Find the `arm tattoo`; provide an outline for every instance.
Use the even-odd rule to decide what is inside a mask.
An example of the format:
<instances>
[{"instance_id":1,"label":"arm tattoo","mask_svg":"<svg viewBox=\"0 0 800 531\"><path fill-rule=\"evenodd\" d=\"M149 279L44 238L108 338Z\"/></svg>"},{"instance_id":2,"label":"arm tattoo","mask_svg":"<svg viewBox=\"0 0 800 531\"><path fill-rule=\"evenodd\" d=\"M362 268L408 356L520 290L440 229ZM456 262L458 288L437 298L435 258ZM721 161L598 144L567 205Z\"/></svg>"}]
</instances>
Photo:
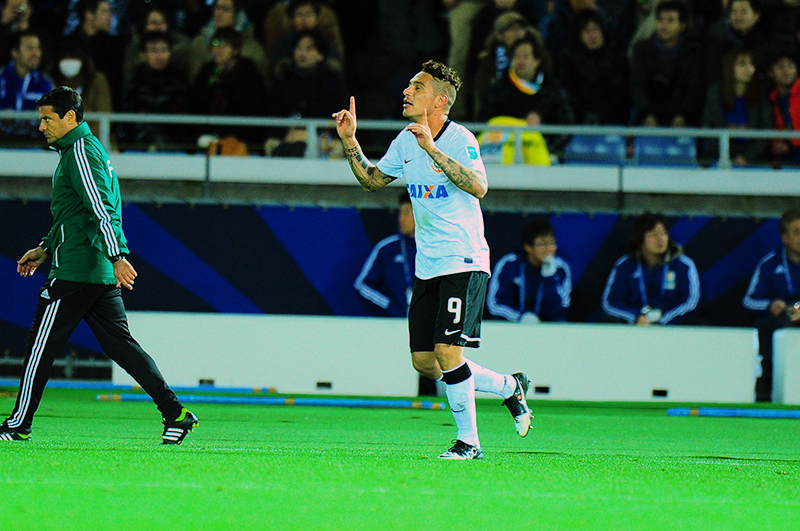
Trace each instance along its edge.
<instances>
[{"instance_id":1,"label":"arm tattoo","mask_svg":"<svg viewBox=\"0 0 800 531\"><path fill-rule=\"evenodd\" d=\"M488 184L486 176L468 168L439 150L432 158L439 167L456 186L468 193L476 197L481 198L486 192L488 188Z\"/></svg>"},{"instance_id":2,"label":"arm tattoo","mask_svg":"<svg viewBox=\"0 0 800 531\"><path fill-rule=\"evenodd\" d=\"M360 146L357 145L353 147L345 149L345 155L354 175L365 191L375 191L390 183L397 178L390 176L384 174L368 161L361 150Z\"/></svg>"}]
</instances>

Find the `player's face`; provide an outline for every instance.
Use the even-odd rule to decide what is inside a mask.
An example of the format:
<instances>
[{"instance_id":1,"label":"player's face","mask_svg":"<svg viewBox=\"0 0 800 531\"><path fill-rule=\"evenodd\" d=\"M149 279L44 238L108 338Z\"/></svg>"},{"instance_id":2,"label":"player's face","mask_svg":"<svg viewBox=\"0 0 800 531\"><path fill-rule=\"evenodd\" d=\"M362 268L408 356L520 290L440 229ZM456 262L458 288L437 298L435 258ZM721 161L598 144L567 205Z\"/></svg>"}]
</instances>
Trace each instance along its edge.
<instances>
[{"instance_id":1,"label":"player's face","mask_svg":"<svg viewBox=\"0 0 800 531\"><path fill-rule=\"evenodd\" d=\"M542 235L534 238L532 244L524 244L523 248L526 254L527 261L534 267L538 267L542 265L546 259L555 256L557 249L557 243L554 235Z\"/></svg>"},{"instance_id":2,"label":"player's face","mask_svg":"<svg viewBox=\"0 0 800 531\"><path fill-rule=\"evenodd\" d=\"M790 223L785 233L781 235L782 242L786 248L789 255L796 261L800 260L800 220L796 220Z\"/></svg>"},{"instance_id":3,"label":"player's face","mask_svg":"<svg viewBox=\"0 0 800 531\"><path fill-rule=\"evenodd\" d=\"M43 133L49 145L51 144L64 136L64 135L77 126L75 119L75 113L69 110L62 119L54 110L52 106L44 106L39 108L40 121L39 131Z\"/></svg>"},{"instance_id":4,"label":"player's face","mask_svg":"<svg viewBox=\"0 0 800 531\"><path fill-rule=\"evenodd\" d=\"M645 233L642 245L642 253L646 255L655 256L664 254L667 250L669 241L669 234L665 226L661 223L657 223L653 228Z\"/></svg>"},{"instance_id":5,"label":"player's face","mask_svg":"<svg viewBox=\"0 0 800 531\"><path fill-rule=\"evenodd\" d=\"M404 203L400 205L398 216L398 228L400 233L409 237L413 237L415 232L415 223L413 215L413 208L411 203Z\"/></svg>"},{"instance_id":6,"label":"player's face","mask_svg":"<svg viewBox=\"0 0 800 531\"><path fill-rule=\"evenodd\" d=\"M410 80L409 85L403 92L403 116L408 119L416 121L421 120L424 110L428 111L429 117L434 109L435 94L433 84L433 77L429 74L423 72L419 72Z\"/></svg>"}]
</instances>

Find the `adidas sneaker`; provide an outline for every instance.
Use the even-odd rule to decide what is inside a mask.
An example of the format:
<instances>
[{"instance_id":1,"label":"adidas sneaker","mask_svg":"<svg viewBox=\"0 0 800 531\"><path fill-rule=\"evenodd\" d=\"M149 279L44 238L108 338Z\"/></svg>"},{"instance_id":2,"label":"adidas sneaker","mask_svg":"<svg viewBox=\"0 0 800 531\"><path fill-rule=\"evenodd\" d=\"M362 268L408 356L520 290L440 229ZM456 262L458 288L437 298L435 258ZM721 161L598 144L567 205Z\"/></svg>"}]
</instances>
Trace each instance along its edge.
<instances>
[{"instance_id":1,"label":"adidas sneaker","mask_svg":"<svg viewBox=\"0 0 800 531\"><path fill-rule=\"evenodd\" d=\"M192 413L185 408L182 408L181 412L175 420L169 421L163 418L164 430L162 434L162 444L181 444L188 433L193 431L194 427L199 424L198 418Z\"/></svg>"}]
</instances>

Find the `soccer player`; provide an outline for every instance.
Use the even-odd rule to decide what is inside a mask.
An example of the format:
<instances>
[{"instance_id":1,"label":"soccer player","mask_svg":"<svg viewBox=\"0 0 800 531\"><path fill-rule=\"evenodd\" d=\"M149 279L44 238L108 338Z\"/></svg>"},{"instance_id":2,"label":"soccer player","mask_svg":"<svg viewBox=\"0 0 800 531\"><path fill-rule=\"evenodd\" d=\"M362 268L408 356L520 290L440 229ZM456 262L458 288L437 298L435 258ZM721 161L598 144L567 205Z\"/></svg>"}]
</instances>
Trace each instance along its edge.
<instances>
[{"instance_id":1,"label":"soccer player","mask_svg":"<svg viewBox=\"0 0 800 531\"><path fill-rule=\"evenodd\" d=\"M59 87L48 92L37 101L41 120L39 127L51 148L59 153L59 163L53 175L52 211L54 220L51 230L38 246L26 252L18 262L17 271L23 277L29 277L52 255L52 262L49 277L39 293L35 315L29 335L18 396L12 414L0 426L0 441L30 441L33 417L40 403L55 356L62 351L68 339L81 320L85 320L97 338L106 355L127 371L151 397L161 413L163 421L162 444L179 444L198 422L197 417L182 406L163 378L151 357L140 347L129 331L120 286L132 290L137 273L127 259L128 248L121 224L121 201L118 178L107 153L85 123L81 97L73 88Z\"/></svg>"},{"instance_id":2,"label":"soccer player","mask_svg":"<svg viewBox=\"0 0 800 531\"><path fill-rule=\"evenodd\" d=\"M415 281L408 315L412 364L418 372L433 379L442 379L446 385L446 394L457 425L457 439L453 447L438 456L444 459L481 459L483 455L477 432L475 389L501 395L514 418L518 434L524 437L529 432L531 417L525 398L529 383L525 374L501 375L465 359L464 346L476 348L480 345L480 327L489 273L489 250L484 235L483 219L479 201L488 191L487 176L476 139L465 127L449 120L448 113L454 102L461 82L456 73L442 63L428 60L403 92L403 115L412 122L398 134L381 160L375 166L365 157L355 137L357 127L355 101L351 96L349 108L333 113L351 170L365 191L376 191L403 176L413 204L417 245Z\"/></svg>"}]
</instances>

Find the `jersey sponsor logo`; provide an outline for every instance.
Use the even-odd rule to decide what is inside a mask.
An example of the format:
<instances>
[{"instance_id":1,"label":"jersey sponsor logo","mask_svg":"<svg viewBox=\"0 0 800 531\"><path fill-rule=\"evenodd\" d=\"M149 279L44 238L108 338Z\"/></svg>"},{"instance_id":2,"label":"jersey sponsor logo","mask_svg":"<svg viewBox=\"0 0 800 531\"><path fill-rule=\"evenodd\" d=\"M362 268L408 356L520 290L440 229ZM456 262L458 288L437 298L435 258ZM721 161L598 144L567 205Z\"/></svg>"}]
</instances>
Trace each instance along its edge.
<instances>
[{"instance_id":1,"label":"jersey sponsor logo","mask_svg":"<svg viewBox=\"0 0 800 531\"><path fill-rule=\"evenodd\" d=\"M477 160L479 157L478 151L477 151L476 147L472 146L466 146L466 149L468 157L472 160Z\"/></svg>"},{"instance_id":2,"label":"jersey sponsor logo","mask_svg":"<svg viewBox=\"0 0 800 531\"><path fill-rule=\"evenodd\" d=\"M450 197L444 184L437 185L409 184L407 186L410 197L420 199L437 199Z\"/></svg>"}]
</instances>

